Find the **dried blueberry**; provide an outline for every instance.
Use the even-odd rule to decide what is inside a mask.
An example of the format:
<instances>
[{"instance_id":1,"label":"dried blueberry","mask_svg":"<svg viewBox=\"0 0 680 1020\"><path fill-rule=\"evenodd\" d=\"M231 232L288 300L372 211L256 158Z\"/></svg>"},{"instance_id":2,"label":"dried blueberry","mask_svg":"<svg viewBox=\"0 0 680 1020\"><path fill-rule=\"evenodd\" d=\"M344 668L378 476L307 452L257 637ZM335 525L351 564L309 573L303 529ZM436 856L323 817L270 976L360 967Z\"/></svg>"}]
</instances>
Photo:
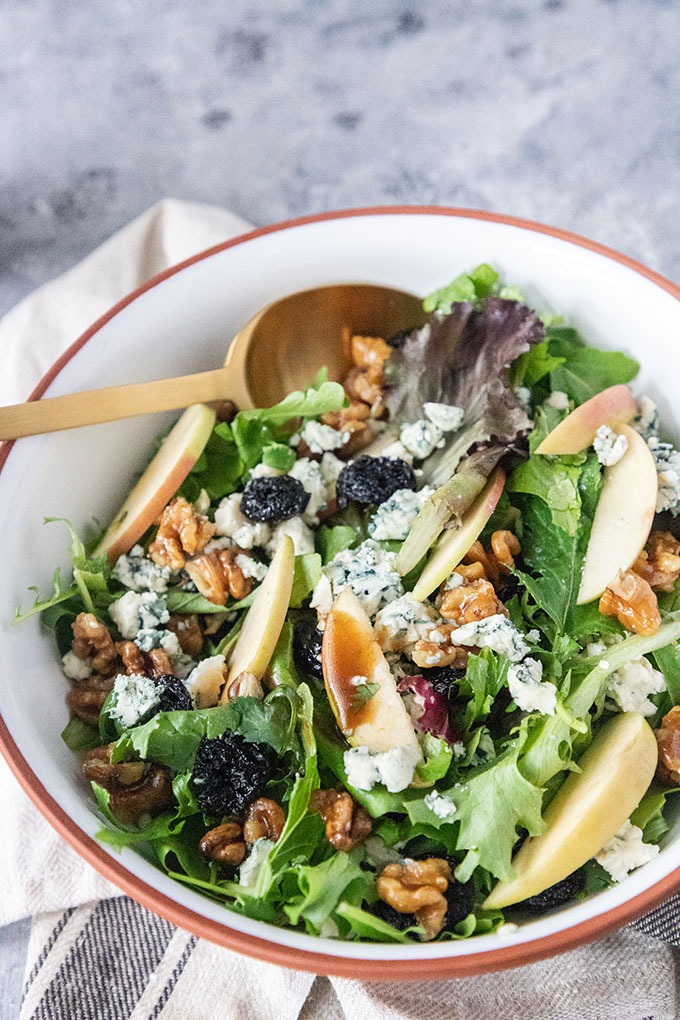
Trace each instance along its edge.
<instances>
[{"instance_id":1,"label":"dried blueberry","mask_svg":"<svg viewBox=\"0 0 680 1020\"><path fill-rule=\"evenodd\" d=\"M426 668L422 670L422 675L430 682L436 693L444 695L450 700L454 700L458 694L458 683L465 674L465 669L444 666L438 667Z\"/></svg>"},{"instance_id":2,"label":"dried blueberry","mask_svg":"<svg viewBox=\"0 0 680 1020\"><path fill-rule=\"evenodd\" d=\"M364 505L379 505L400 489L416 490L416 481L414 472L411 466L401 459L385 457L372 457L365 455L345 465L338 476L336 491L338 506L344 508L351 501Z\"/></svg>"},{"instance_id":3,"label":"dried blueberry","mask_svg":"<svg viewBox=\"0 0 680 1020\"><path fill-rule=\"evenodd\" d=\"M517 908L525 910L531 913L539 913L562 905L578 897L584 891L585 881L582 871L578 871L538 894L524 900L517 904Z\"/></svg>"},{"instance_id":4,"label":"dried blueberry","mask_svg":"<svg viewBox=\"0 0 680 1020\"><path fill-rule=\"evenodd\" d=\"M190 710L194 707L190 694L182 680L172 674L166 674L153 678L158 692L160 700L157 710L161 712L181 710Z\"/></svg>"},{"instance_id":5,"label":"dried blueberry","mask_svg":"<svg viewBox=\"0 0 680 1020\"><path fill-rule=\"evenodd\" d=\"M207 814L215 817L240 814L247 805L262 794L271 775L273 754L268 744L247 741L238 734L226 733L216 738L204 738L199 745L196 755L192 777L198 804L201 810Z\"/></svg>"},{"instance_id":6,"label":"dried blueberry","mask_svg":"<svg viewBox=\"0 0 680 1020\"><path fill-rule=\"evenodd\" d=\"M460 883L454 880L449 882L445 895L447 902L447 910L444 922L444 927L449 930L453 929L455 925L466 918L473 909L475 895L473 882Z\"/></svg>"},{"instance_id":7,"label":"dried blueberry","mask_svg":"<svg viewBox=\"0 0 680 1020\"><path fill-rule=\"evenodd\" d=\"M296 666L302 671L319 679L323 679L321 660L322 634L316 627L316 614L302 614L294 624L293 641L293 655Z\"/></svg>"},{"instance_id":8,"label":"dried blueberry","mask_svg":"<svg viewBox=\"0 0 680 1020\"><path fill-rule=\"evenodd\" d=\"M251 479L243 490L240 507L242 513L251 520L259 522L277 522L289 519L302 513L307 506L310 496L299 480L288 475L264 477Z\"/></svg>"},{"instance_id":9,"label":"dried blueberry","mask_svg":"<svg viewBox=\"0 0 680 1020\"><path fill-rule=\"evenodd\" d=\"M418 921L413 913L407 913L399 912L387 903L381 900L377 900L371 907L371 911L376 917L400 931L413 927L418 925Z\"/></svg>"}]
</instances>

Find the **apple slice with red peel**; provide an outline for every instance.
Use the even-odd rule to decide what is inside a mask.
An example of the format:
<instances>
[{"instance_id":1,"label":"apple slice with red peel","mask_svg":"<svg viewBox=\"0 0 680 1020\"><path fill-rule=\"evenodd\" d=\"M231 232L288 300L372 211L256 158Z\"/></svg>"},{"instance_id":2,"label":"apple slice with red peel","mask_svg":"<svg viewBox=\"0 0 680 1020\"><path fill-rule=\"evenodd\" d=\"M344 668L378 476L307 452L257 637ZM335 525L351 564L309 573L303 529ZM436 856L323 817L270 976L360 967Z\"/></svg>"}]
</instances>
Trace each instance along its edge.
<instances>
[{"instance_id":1,"label":"apple slice with red peel","mask_svg":"<svg viewBox=\"0 0 680 1020\"><path fill-rule=\"evenodd\" d=\"M592 445L598 429L604 424L612 426L616 423L627 423L638 413L638 405L629 387L623 383L606 388L575 408L549 433L537 448L535 452L539 454L562 455L574 455Z\"/></svg>"},{"instance_id":2,"label":"apple slice with red peel","mask_svg":"<svg viewBox=\"0 0 680 1020\"><path fill-rule=\"evenodd\" d=\"M603 484L594 517L590 537L585 556L577 604L585 604L599 597L620 571L630 568L647 541L652 525L657 503L658 479L654 458L644 438L629 425L622 424L615 427L615 431L627 439L629 448L616 464L605 468Z\"/></svg>"},{"instance_id":3,"label":"apple slice with red peel","mask_svg":"<svg viewBox=\"0 0 680 1020\"><path fill-rule=\"evenodd\" d=\"M459 528L445 532L429 558L417 581L412 594L417 601L422 601L441 584L462 560L472 544L476 541L492 514L500 498L505 482L505 472L500 468L496 468L477 498L464 516Z\"/></svg>"},{"instance_id":4,"label":"apple slice with red peel","mask_svg":"<svg viewBox=\"0 0 680 1020\"><path fill-rule=\"evenodd\" d=\"M578 762L579 772L570 773L549 804L544 814L545 832L526 840L513 859L514 877L495 886L483 904L484 909L504 908L541 893L574 872L600 851L619 830L637 806L651 783L656 769L658 754L656 738L648 722L639 713L626 713L616 716L604 724Z\"/></svg>"},{"instance_id":5,"label":"apple slice with red peel","mask_svg":"<svg viewBox=\"0 0 680 1020\"><path fill-rule=\"evenodd\" d=\"M322 644L322 665L325 685L330 704L340 729L352 746L365 747L374 752L384 752L399 747L412 751L415 759L421 758L420 747L410 718L380 646L375 639L369 617L351 588L347 587L336 598L326 619Z\"/></svg>"},{"instance_id":6,"label":"apple slice with red peel","mask_svg":"<svg viewBox=\"0 0 680 1020\"><path fill-rule=\"evenodd\" d=\"M163 441L160 448L145 470L121 507L96 548L94 555L106 555L111 564L130 549L153 523L187 476L202 453L214 427L216 417L215 411L203 404L195 404L186 409Z\"/></svg>"},{"instance_id":7,"label":"apple slice with red peel","mask_svg":"<svg viewBox=\"0 0 680 1020\"><path fill-rule=\"evenodd\" d=\"M288 610L293 581L295 556L294 543L287 534L281 541L250 607L228 663L228 674L221 698L222 704L230 699L230 686L243 673L253 674L259 681L263 677L278 641Z\"/></svg>"}]
</instances>

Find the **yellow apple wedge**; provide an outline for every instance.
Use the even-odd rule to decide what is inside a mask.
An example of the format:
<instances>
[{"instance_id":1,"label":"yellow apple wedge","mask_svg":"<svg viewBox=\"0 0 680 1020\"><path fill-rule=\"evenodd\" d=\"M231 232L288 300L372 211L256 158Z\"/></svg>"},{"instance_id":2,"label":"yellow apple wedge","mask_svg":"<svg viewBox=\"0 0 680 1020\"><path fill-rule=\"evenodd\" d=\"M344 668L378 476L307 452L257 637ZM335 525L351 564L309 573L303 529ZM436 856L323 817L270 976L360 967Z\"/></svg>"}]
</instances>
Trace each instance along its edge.
<instances>
[{"instance_id":1,"label":"yellow apple wedge","mask_svg":"<svg viewBox=\"0 0 680 1020\"><path fill-rule=\"evenodd\" d=\"M637 713L624 713L613 718L604 724L578 762L581 772L570 773L546 809L544 819L547 827L544 832L525 841L513 859L514 879L498 882L482 906L491 909L507 907L542 892L571 874L595 855L615 835L637 806L654 776L658 753L655 735L645 718Z\"/></svg>"},{"instance_id":2,"label":"yellow apple wedge","mask_svg":"<svg viewBox=\"0 0 680 1020\"><path fill-rule=\"evenodd\" d=\"M293 582L295 553L292 539L286 534L280 543L263 580L248 611L228 664L227 680L221 698L222 703L228 701L231 683L244 672L252 673L258 680L263 677L279 638L288 609Z\"/></svg>"},{"instance_id":3,"label":"yellow apple wedge","mask_svg":"<svg viewBox=\"0 0 680 1020\"><path fill-rule=\"evenodd\" d=\"M644 438L629 425L617 425L614 430L628 440L628 448L622 458L613 466L605 468L602 488L594 516L590 537L585 556L577 604L585 604L599 597L620 571L628 569L634 562L647 541L655 513L658 488L658 478L654 458Z\"/></svg>"},{"instance_id":4,"label":"yellow apple wedge","mask_svg":"<svg viewBox=\"0 0 680 1020\"><path fill-rule=\"evenodd\" d=\"M129 550L152 524L175 493L198 460L212 432L215 421L215 411L203 404L195 404L186 409L163 441L160 448L145 470L121 507L93 553L97 555L105 554L112 565L119 556Z\"/></svg>"},{"instance_id":5,"label":"yellow apple wedge","mask_svg":"<svg viewBox=\"0 0 680 1020\"><path fill-rule=\"evenodd\" d=\"M580 452L592 444L598 429L604 424L611 426L618 422L627 423L638 413L637 403L629 387L623 384L618 384L607 388L575 408L549 433L537 448L535 452L539 454L562 455L572 455Z\"/></svg>"},{"instance_id":6,"label":"yellow apple wedge","mask_svg":"<svg viewBox=\"0 0 680 1020\"><path fill-rule=\"evenodd\" d=\"M445 532L429 558L413 589L413 597L418 601L422 601L441 584L461 561L471 546L476 540L491 516L502 493L505 481L505 474L501 468L496 468L490 477L480 494L464 516L459 528Z\"/></svg>"},{"instance_id":7,"label":"yellow apple wedge","mask_svg":"<svg viewBox=\"0 0 680 1020\"><path fill-rule=\"evenodd\" d=\"M374 637L372 625L357 596L348 586L336 598L326 619L322 644L322 665L325 685L331 707L339 727L351 745L365 747L374 752L385 752L397 747L411 749L416 760L421 757L420 747L410 718L383 653ZM363 699L360 687L365 684L377 685L370 699Z\"/></svg>"}]
</instances>

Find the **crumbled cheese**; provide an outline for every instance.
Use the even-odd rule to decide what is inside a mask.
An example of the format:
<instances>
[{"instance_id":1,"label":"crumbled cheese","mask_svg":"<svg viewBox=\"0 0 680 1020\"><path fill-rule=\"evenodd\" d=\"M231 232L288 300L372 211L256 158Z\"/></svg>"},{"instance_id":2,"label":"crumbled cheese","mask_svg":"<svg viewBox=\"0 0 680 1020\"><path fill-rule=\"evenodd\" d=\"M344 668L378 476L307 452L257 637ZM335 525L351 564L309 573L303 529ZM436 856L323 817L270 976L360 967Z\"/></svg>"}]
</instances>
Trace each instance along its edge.
<instances>
[{"instance_id":1,"label":"crumbled cheese","mask_svg":"<svg viewBox=\"0 0 680 1020\"><path fill-rule=\"evenodd\" d=\"M649 699L649 695L661 693L667 689L664 675L653 667L646 658L641 657L633 660L617 670L609 677L607 695L622 712L637 712L647 717L655 715L657 708Z\"/></svg>"},{"instance_id":2,"label":"crumbled cheese","mask_svg":"<svg viewBox=\"0 0 680 1020\"><path fill-rule=\"evenodd\" d=\"M185 678L194 666L195 662L192 658L182 651L177 635L172 631L156 628L140 628L134 639L135 643L145 654L158 647L167 653L170 663L172 673L180 679Z\"/></svg>"},{"instance_id":3,"label":"crumbled cheese","mask_svg":"<svg viewBox=\"0 0 680 1020\"><path fill-rule=\"evenodd\" d=\"M379 505L368 525L368 531L372 538L378 541L387 541L392 540L403 541L408 535L412 525L418 513L430 495L435 491L431 488L426 486L417 491L409 489L400 489L394 492L389 498Z\"/></svg>"},{"instance_id":4,"label":"crumbled cheese","mask_svg":"<svg viewBox=\"0 0 680 1020\"><path fill-rule=\"evenodd\" d=\"M629 444L625 435L616 433L604 423L597 430L593 444L599 463L610 468L622 459L628 448Z\"/></svg>"},{"instance_id":5,"label":"crumbled cheese","mask_svg":"<svg viewBox=\"0 0 680 1020\"><path fill-rule=\"evenodd\" d=\"M303 427L299 434L299 438L305 442L311 453L319 454L339 449L345 445L349 438L349 433L338 430L314 420L308 420Z\"/></svg>"},{"instance_id":6,"label":"crumbled cheese","mask_svg":"<svg viewBox=\"0 0 680 1020\"><path fill-rule=\"evenodd\" d=\"M268 524L264 523L251 521L243 515L240 509L241 499L241 494L235 493L223 498L215 512L216 535L228 537L242 549L250 549L256 546L266 546L271 536L271 530Z\"/></svg>"},{"instance_id":7,"label":"crumbled cheese","mask_svg":"<svg viewBox=\"0 0 680 1020\"><path fill-rule=\"evenodd\" d=\"M260 562L245 553L239 553L235 558L235 563L245 578L250 578L260 582L263 580L267 572L267 568L266 564Z\"/></svg>"},{"instance_id":8,"label":"crumbled cheese","mask_svg":"<svg viewBox=\"0 0 680 1020\"><path fill-rule=\"evenodd\" d=\"M272 467L262 462L252 467L248 476L252 479L266 477L278 477L285 473L285 471Z\"/></svg>"},{"instance_id":9,"label":"crumbled cheese","mask_svg":"<svg viewBox=\"0 0 680 1020\"><path fill-rule=\"evenodd\" d=\"M137 592L147 591L161 593L167 590L171 575L170 567L157 565L154 561L144 555L144 551L141 545L135 545L128 553L120 556L117 560L112 570L112 576L126 587Z\"/></svg>"},{"instance_id":10,"label":"crumbled cheese","mask_svg":"<svg viewBox=\"0 0 680 1020\"><path fill-rule=\"evenodd\" d=\"M527 655L530 649L523 636L510 620L501 614L495 614L484 619L466 624L452 631L450 638L451 644L466 646L475 646L481 648L488 648L516 662L523 658Z\"/></svg>"},{"instance_id":11,"label":"crumbled cheese","mask_svg":"<svg viewBox=\"0 0 680 1020\"><path fill-rule=\"evenodd\" d=\"M423 410L425 417L438 427L442 432L446 432L458 430L463 423L465 415L464 410L458 406L441 403L431 402L426 402L423 406Z\"/></svg>"},{"instance_id":12,"label":"crumbled cheese","mask_svg":"<svg viewBox=\"0 0 680 1020\"><path fill-rule=\"evenodd\" d=\"M312 530L300 516L295 516L276 525L273 529L271 538L267 546L267 553L273 557L285 536L289 536L293 542L295 555L302 555L315 552L314 534Z\"/></svg>"},{"instance_id":13,"label":"crumbled cheese","mask_svg":"<svg viewBox=\"0 0 680 1020\"><path fill-rule=\"evenodd\" d=\"M365 685L368 683L368 677L361 674L357 674L350 678L349 682L351 686L357 687Z\"/></svg>"},{"instance_id":14,"label":"crumbled cheese","mask_svg":"<svg viewBox=\"0 0 680 1020\"><path fill-rule=\"evenodd\" d=\"M328 452L323 455L320 463L321 471L326 487L326 495L329 503L335 498L337 478L345 465L345 462L339 459L335 454Z\"/></svg>"},{"instance_id":15,"label":"crumbled cheese","mask_svg":"<svg viewBox=\"0 0 680 1020\"><path fill-rule=\"evenodd\" d=\"M313 525L318 524L318 514L327 508L329 502L326 484L321 464L308 458L299 458L288 473L292 477L296 478L310 496L309 501L303 515L305 521Z\"/></svg>"},{"instance_id":16,"label":"crumbled cheese","mask_svg":"<svg viewBox=\"0 0 680 1020\"><path fill-rule=\"evenodd\" d=\"M354 550L344 550L337 554L331 562L324 567L324 573L330 582L333 599L348 585L359 599L368 615L372 616L385 605L404 594L403 586L395 565L396 555L382 549L373 539L367 539Z\"/></svg>"},{"instance_id":17,"label":"crumbled cheese","mask_svg":"<svg viewBox=\"0 0 680 1020\"><path fill-rule=\"evenodd\" d=\"M570 407L570 403L568 395L564 392L559 390L554 390L544 402L545 405L554 409L565 411L568 411Z\"/></svg>"},{"instance_id":18,"label":"crumbled cheese","mask_svg":"<svg viewBox=\"0 0 680 1020\"><path fill-rule=\"evenodd\" d=\"M383 651L404 651L425 636L428 628L436 619L437 614L430 603L416 601L410 593L406 593L380 609L375 620L375 636ZM433 632L429 632L430 639Z\"/></svg>"},{"instance_id":19,"label":"crumbled cheese","mask_svg":"<svg viewBox=\"0 0 680 1020\"><path fill-rule=\"evenodd\" d=\"M160 703L160 694L155 682L149 677L139 674L121 675L115 678L108 710L110 717L125 729L132 727L142 720L150 711Z\"/></svg>"},{"instance_id":20,"label":"crumbled cheese","mask_svg":"<svg viewBox=\"0 0 680 1020\"><path fill-rule=\"evenodd\" d=\"M675 450L670 443L663 442L653 435L646 440L655 461L659 486L656 507L657 512L668 510L676 517L680 512L680 451Z\"/></svg>"},{"instance_id":21,"label":"crumbled cheese","mask_svg":"<svg viewBox=\"0 0 680 1020\"><path fill-rule=\"evenodd\" d=\"M659 847L655 844L645 843L642 839L642 830L627 820L619 831L595 856L595 860L607 871L615 882L621 882L632 871L651 861L659 852Z\"/></svg>"},{"instance_id":22,"label":"crumbled cheese","mask_svg":"<svg viewBox=\"0 0 680 1020\"><path fill-rule=\"evenodd\" d=\"M197 664L185 680L185 685L191 696L195 708L209 708L218 704L220 692L225 680L225 655L218 654L207 658Z\"/></svg>"},{"instance_id":23,"label":"crumbled cheese","mask_svg":"<svg viewBox=\"0 0 680 1020\"><path fill-rule=\"evenodd\" d=\"M240 886L247 888L256 888L260 872L267 861L270 853L274 846L274 842L264 837L255 840L251 847L248 855L239 868L239 875L238 880Z\"/></svg>"},{"instance_id":24,"label":"crumbled cheese","mask_svg":"<svg viewBox=\"0 0 680 1020\"><path fill-rule=\"evenodd\" d=\"M399 851L386 845L380 836L375 835L371 835L364 841L363 846L371 863L381 870L388 864L397 862L402 859Z\"/></svg>"},{"instance_id":25,"label":"crumbled cheese","mask_svg":"<svg viewBox=\"0 0 680 1020\"><path fill-rule=\"evenodd\" d=\"M509 690L518 708L528 712L538 712L544 715L553 715L556 707L556 687L552 682L542 680L542 663L535 659L528 657L523 662L511 665L508 670L508 684Z\"/></svg>"},{"instance_id":26,"label":"crumbled cheese","mask_svg":"<svg viewBox=\"0 0 680 1020\"><path fill-rule=\"evenodd\" d=\"M530 411L531 399L531 391L528 387L522 386L518 386L514 388L514 392L523 408L527 411Z\"/></svg>"},{"instance_id":27,"label":"crumbled cheese","mask_svg":"<svg viewBox=\"0 0 680 1020\"><path fill-rule=\"evenodd\" d=\"M124 639L134 639L141 628L155 628L160 624L166 623L170 617L164 597L153 592L147 592L137 593L133 591L128 591L109 606L109 613Z\"/></svg>"},{"instance_id":28,"label":"crumbled cheese","mask_svg":"<svg viewBox=\"0 0 680 1020\"><path fill-rule=\"evenodd\" d=\"M658 435L660 420L660 416L658 406L650 397L643 395L638 402L639 412L632 424L645 438Z\"/></svg>"},{"instance_id":29,"label":"crumbled cheese","mask_svg":"<svg viewBox=\"0 0 680 1020\"><path fill-rule=\"evenodd\" d=\"M379 455L385 457L392 459L400 459L412 466L414 457L400 441L396 440L386 446L381 450Z\"/></svg>"},{"instance_id":30,"label":"crumbled cheese","mask_svg":"<svg viewBox=\"0 0 680 1020\"><path fill-rule=\"evenodd\" d=\"M79 658L71 649L62 658L62 668L64 673L69 679L76 680L83 680L88 678L93 672L91 665L88 659Z\"/></svg>"},{"instance_id":31,"label":"crumbled cheese","mask_svg":"<svg viewBox=\"0 0 680 1020\"><path fill-rule=\"evenodd\" d=\"M207 515L210 508L211 500L206 488L202 488L193 504L196 513L204 516Z\"/></svg>"},{"instance_id":32,"label":"crumbled cheese","mask_svg":"<svg viewBox=\"0 0 680 1020\"><path fill-rule=\"evenodd\" d=\"M344 753L344 765L349 785L361 790L370 791L376 783L382 783L391 792L399 792L407 788L413 778L415 768L420 759L419 753L410 748L400 747L393 748L385 752L372 752L366 747L354 747Z\"/></svg>"},{"instance_id":33,"label":"crumbled cheese","mask_svg":"<svg viewBox=\"0 0 680 1020\"><path fill-rule=\"evenodd\" d=\"M319 617L326 617L331 610L333 600L333 591L330 580L323 572L313 591L310 603L310 607L316 610Z\"/></svg>"},{"instance_id":34,"label":"crumbled cheese","mask_svg":"<svg viewBox=\"0 0 680 1020\"><path fill-rule=\"evenodd\" d=\"M424 796L424 804L439 818L443 820L452 818L456 811L456 806L449 796L441 794L434 790Z\"/></svg>"},{"instance_id":35,"label":"crumbled cheese","mask_svg":"<svg viewBox=\"0 0 680 1020\"><path fill-rule=\"evenodd\" d=\"M422 460L426 458L436 449L443 446L445 442L442 430L431 421L421 419L415 422L402 425L400 430L399 441L416 459Z\"/></svg>"},{"instance_id":36,"label":"crumbled cheese","mask_svg":"<svg viewBox=\"0 0 680 1020\"><path fill-rule=\"evenodd\" d=\"M460 586L464 584L464 580L463 576L455 571L453 571L446 580L444 586L445 590L450 590Z\"/></svg>"}]
</instances>

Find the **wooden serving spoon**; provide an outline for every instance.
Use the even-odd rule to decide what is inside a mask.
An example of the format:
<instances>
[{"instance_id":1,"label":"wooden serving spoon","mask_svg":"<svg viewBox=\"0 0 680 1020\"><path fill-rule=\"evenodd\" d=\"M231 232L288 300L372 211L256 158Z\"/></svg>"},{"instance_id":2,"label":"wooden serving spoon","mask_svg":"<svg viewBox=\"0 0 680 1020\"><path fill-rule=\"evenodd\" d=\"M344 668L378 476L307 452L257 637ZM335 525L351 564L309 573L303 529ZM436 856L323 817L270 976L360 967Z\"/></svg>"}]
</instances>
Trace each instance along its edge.
<instances>
[{"instance_id":1,"label":"wooden serving spoon","mask_svg":"<svg viewBox=\"0 0 680 1020\"><path fill-rule=\"evenodd\" d=\"M290 392L310 385L318 369L326 365L330 378L340 380L350 367L349 340L355 334L389 337L401 330L421 326L426 317L419 297L396 289L372 284L336 284L295 293L278 300L257 313L232 339L223 368L175 378L117 386L38 400L0 408L0 439L11 439L167 410L230 399L240 408L270 406Z\"/></svg>"}]
</instances>

